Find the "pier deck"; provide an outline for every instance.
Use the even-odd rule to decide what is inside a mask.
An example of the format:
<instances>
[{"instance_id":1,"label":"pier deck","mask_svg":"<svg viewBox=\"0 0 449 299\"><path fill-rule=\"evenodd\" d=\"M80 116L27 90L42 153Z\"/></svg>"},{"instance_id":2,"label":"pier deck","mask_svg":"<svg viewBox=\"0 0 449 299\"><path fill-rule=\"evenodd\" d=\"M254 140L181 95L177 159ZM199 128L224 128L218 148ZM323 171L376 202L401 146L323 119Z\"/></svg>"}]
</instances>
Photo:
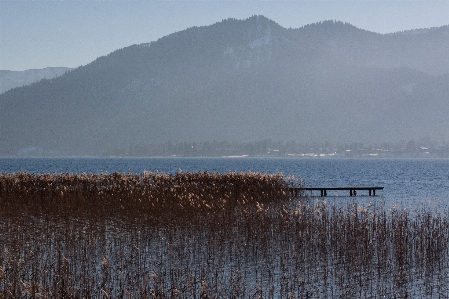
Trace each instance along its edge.
<instances>
[{"instance_id":1,"label":"pier deck","mask_svg":"<svg viewBox=\"0 0 449 299\"><path fill-rule=\"evenodd\" d=\"M376 190L382 190L385 188L383 187L378 186L374 186L372 187L295 187L289 188L290 192L291 192L292 196L297 196L303 191L320 191L320 193L322 197L327 196L327 191L332 190L344 190L349 191L349 195L351 196L355 196L357 195L357 191L369 191L369 196L376 196Z\"/></svg>"}]
</instances>

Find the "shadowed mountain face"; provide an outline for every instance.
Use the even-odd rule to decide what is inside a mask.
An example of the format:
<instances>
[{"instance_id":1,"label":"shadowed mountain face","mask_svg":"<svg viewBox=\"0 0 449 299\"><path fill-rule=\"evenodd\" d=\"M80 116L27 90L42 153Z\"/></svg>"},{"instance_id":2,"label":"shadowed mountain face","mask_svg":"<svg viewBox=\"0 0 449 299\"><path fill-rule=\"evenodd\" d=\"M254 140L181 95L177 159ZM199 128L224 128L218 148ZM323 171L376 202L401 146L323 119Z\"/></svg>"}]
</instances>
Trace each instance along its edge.
<instances>
[{"instance_id":1,"label":"shadowed mountain face","mask_svg":"<svg viewBox=\"0 0 449 299\"><path fill-rule=\"evenodd\" d=\"M382 35L358 29L351 25L332 21L313 24L297 29L286 29L263 16L255 16L245 20L225 20L210 26L190 28L170 35L148 44L134 45L114 52L56 78L8 91L0 96L0 155L12 155L30 152L60 155L99 155L133 145L171 142L217 140L240 141L274 140L317 141L331 140L335 142L370 141L380 142L427 137L440 140L449 138L449 58L449 26L439 28Z\"/></svg>"}]
</instances>

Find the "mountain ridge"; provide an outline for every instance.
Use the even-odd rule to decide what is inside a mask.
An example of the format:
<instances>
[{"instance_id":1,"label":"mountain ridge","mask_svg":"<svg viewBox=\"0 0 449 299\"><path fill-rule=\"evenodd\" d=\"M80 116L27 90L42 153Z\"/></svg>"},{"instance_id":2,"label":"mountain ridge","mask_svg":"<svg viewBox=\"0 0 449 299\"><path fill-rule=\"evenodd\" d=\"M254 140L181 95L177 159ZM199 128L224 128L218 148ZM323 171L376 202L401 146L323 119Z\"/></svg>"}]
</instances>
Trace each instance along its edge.
<instances>
[{"instance_id":1,"label":"mountain ridge","mask_svg":"<svg viewBox=\"0 0 449 299\"><path fill-rule=\"evenodd\" d=\"M0 94L6 91L14 88L32 84L37 82L43 79L50 79L61 75L68 71L72 70L71 68L61 67L49 67L41 69L31 69L23 71L0 70Z\"/></svg>"},{"instance_id":2,"label":"mountain ridge","mask_svg":"<svg viewBox=\"0 0 449 299\"><path fill-rule=\"evenodd\" d=\"M382 141L428 137L438 139L449 139L444 126L448 124L444 115L447 111L449 61L445 59L449 45L449 39L439 39L449 31L446 27L429 37L424 34L411 36L378 34L354 27L348 23L329 21L313 24L296 29L287 29L262 16L254 16L244 20L227 19L209 26L193 27L171 34L153 42L125 47L75 69L59 77L8 91L0 96L0 155L14 155L23 150L36 148L53 155L101 155L132 146L167 142L220 140L235 141L255 141L269 139L288 140L331 140L343 142L371 140Z\"/></svg>"}]
</instances>

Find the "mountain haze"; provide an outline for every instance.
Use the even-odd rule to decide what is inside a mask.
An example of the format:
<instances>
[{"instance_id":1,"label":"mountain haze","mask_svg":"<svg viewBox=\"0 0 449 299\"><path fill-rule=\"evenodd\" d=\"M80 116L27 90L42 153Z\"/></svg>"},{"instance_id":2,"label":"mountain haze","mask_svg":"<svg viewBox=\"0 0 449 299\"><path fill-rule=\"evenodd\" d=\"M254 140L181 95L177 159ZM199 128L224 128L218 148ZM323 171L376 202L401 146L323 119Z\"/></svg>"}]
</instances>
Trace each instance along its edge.
<instances>
[{"instance_id":1,"label":"mountain haze","mask_svg":"<svg viewBox=\"0 0 449 299\"><path fill-rule=\"evenodd\" d=\"M8 90L13 88L31 84L39 81L43 79L50 79L61 75L70 70L70 68L62 67L49 67L42 69L33 69L22 71L0 70L0 94Z\"/></svg>"},{"instance_id":2,"label":"mountain haze","mask_svg":"<svg viewBox=\"0 0 449 299\"><path fill-rule=\"evenodd\" d=\"M298 29L287 29L262 16L254 16L245 20L228 19L209 26L188 28L147 44L133 45L116 51L58 77L8 91L0 95L0 155L15 155L24 153L62 155L100 155L134 145L168 142L219 140L239 141L278 140L351 142L356 141L389 141L427 137L437 140L448 140L449 114L449 26L383 35L359 29L347 23L328 21L308 25Z\"/></svg>"}]
</instances>

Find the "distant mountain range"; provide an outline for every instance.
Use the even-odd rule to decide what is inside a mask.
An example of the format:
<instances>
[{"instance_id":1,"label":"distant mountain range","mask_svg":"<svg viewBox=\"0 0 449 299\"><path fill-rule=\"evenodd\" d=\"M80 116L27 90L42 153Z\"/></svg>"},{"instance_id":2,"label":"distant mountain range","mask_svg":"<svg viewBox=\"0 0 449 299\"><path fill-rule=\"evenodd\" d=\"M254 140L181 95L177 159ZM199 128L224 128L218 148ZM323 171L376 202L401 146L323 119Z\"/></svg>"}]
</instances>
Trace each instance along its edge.
<instances>
[{"instance_id":1,"label":"distant mountain range","mask_svg":"<svg viewBox=\"0 0 449 299\"><path fill-rule=\"evenodd\" d=\"M59 76L72 69L63 67L48 67L43 69L33 69L22 71L0 70L0 94L10 89L23 86L32 84L37 82L43 79L51 79Z\"/></svg>"},{"instance_id":2,"label":"distant mountain range","mask_svg":"<svg viewBox=\"0 0 449 299\"><path fill-rule=\"evenodd\" d=\"M329 141L335 142L412 140L424 137L439 140L449 140L449 26L383 35L359 29L347 23L328 21L308 25L298 29L287 29L262 16L254 16L244 20L228 19L209 26L189 28L164 37L154 42L126 47L55 78L7 91L0 95L0 155L34 154L39 155L105 155L133 146L178 142L283 140L300 142Z\"/></svg>"}]
</instances>

